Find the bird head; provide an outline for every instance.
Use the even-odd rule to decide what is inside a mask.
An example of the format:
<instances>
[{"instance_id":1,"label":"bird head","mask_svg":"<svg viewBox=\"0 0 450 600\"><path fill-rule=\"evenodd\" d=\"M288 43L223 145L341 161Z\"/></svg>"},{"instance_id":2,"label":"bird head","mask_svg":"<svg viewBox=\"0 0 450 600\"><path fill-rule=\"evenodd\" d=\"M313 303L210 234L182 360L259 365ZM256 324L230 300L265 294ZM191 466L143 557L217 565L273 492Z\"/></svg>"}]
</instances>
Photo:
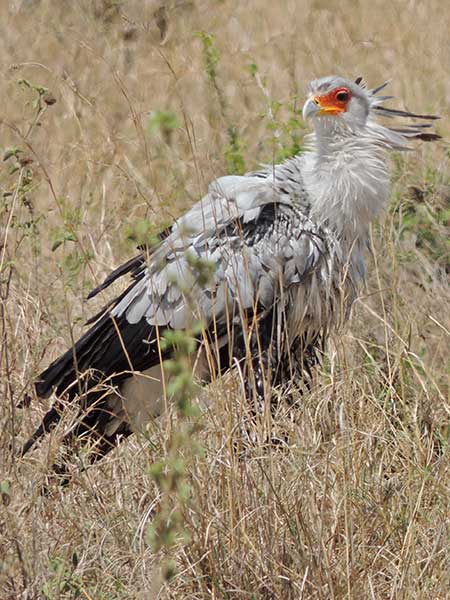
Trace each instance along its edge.
<instances>
[{"instance_id":1,"label":"bird head","mask_svg":"<svg viewBox=\"0 0 450 600\"><path fill-rule=\"evenodd\" d=\"M370 96L366 89L354 82L337 76L331 76L312 81L310 85L310 94L303 108L303 119L312 118L315 125L319 125L320 119L320 126L334 128L340 124L348 126L352 130L363 127L367 120L370 109Z\"/></svg>"},{"instance_id":2,"label":"bird head","mask_svg":"<svg viewBox=\"0 0 450 600\"><path fill-rule=\"evenodd\" d=\"M425 131L433 125L427 122L419 124L415 123L400 127L387 127L375 122L374 118L378 116L389 118L410 118L416 120L433 121L439 118L438 116L417 114L407 111L388 108L382 105L386 101L392 99L392 96L378 95L389 83L388 81L373 89L367 89L361 76L354 81L336 76L329 76L311 81L309 96L303 107L303 116L305 120L312 119L316 133L322 136L355 134L366 128L376 135L381 143L389 147L403 150L410 149L407 143L408 139L420 139L424 141L433 141L440 138L436 133Z\"/></svg>"}]
</instances>

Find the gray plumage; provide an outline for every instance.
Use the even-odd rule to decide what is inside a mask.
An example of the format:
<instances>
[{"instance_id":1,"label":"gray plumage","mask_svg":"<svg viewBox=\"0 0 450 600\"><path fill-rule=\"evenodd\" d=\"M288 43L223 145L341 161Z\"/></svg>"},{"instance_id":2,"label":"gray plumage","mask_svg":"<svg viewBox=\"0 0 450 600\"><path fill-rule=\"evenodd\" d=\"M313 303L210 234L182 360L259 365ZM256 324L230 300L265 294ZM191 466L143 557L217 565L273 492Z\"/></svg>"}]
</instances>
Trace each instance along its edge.
<instances>
[{"instance_id":1,"label":"gray plumage","mask_svg":"<svg viewBox=\"0 0 450 600\"><path fill-rule=\"evenodd\" d=\"M306 194L294 196L283 189L284 179L288 175L299 178L300 174L293 162L284 165L275 175L233 177L222 177L212 184L207 195L175 224L170 235L152 255L151 265L147 269L144 276L114 308L110 313L116 317L125 316L130 323L137 323L144 317L150 325L180 329L187 327L193 319L201 320L208 326L214 317L221 323L227 316L227 308L234 304L233 312L259 305L268 311L282 291L297 294L297 287L315 274L324 280L316 283L320 288L332 275L331 261L336 258L332 238L325 235L308 216L310 208ZM195 264L198 259L212 266L213 275L209 284L198 285ZM269 224L265 218L265 211L270 214Z\"/></svg>"},{"instance_id":2,"label":"gray plumage","mask_svg":"<svg viewBox=\"0 0 450 600\"><path fill-rule=\"evenodd\" d=\"M255 386L248 385L248 395L265 396L267 384L281 385L291 378L302 378L311 368L330 331L338 329L348 317L359 286L364 277L364 255L369 225L385 206L390 189L386 156L388 149L407 149L410 138L429 140L439 137L423 131L424 125L410 125L403 129L390 129L374 121L375 115L434 119L380 106L387 98L367 89L359 79L355 83L339 77L329 77L311 82L310 95L304 107L304 117L313 121L314 133L308 140L310 150L283 163L241 176L225 176L212 182L205 197L162 234L159 245L123 265L90 295L98 293L118 277L131 272L135 281L115 302L100 313L92 327L72 348L42 374L36 385L37 395L46 397L55 390L57 397L79 398L80 421L68 437L96 437L102 454L112 447L118 435L126 435L160 412L161 392L145 386L142 377L164 380L160 364L161 354L156 341L167 329L184 330L199 321L204 331L197 339L197 363L203 362L197 374L203 381L232 367L235 361L251 365L255 373ZM25 447L25 452L60 419L58 399ZM210 278L198 277L203 265L209 265ZM108 391L98 392L98 382L108 383ZM248 367L241 367L248 377Z\"/></svg>"}]
</instances>

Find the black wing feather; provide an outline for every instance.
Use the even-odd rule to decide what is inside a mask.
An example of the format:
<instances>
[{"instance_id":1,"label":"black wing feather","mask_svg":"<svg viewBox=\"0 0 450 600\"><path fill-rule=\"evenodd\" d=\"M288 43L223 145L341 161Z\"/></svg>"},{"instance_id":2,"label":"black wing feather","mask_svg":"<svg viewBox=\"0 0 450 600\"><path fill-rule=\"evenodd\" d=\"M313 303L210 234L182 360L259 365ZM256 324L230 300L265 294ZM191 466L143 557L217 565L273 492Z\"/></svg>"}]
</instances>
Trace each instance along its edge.
<instances>
[{"instance_id":1,"label":"black wing feather","mask_svg":"<svg viewBox=\"0 0 450 600\"><path fill-rule=\"evenodd\" d=\"M113 387L130 376L130 371L143 371L159 363L160 356L157 344L148 343L149 339L154 339L156 335L155 329L144 319L135 324L131 324L123 317L114 320L109 314L105 314L98 322L77 341L75 345L49 366L41 375L35 385L37 395L45 399L54 391L57 396L71 400L80 394L80 408L87 409L93 406L81 419L71 436L78 437L87 431L96 431L101 436L105 424L110 417L105 408L105 385ZM54 406L46 413L41 424L24 446L22 453L28 452L35 442L59 422L63 403L57 400Z\"/></svg>"},{"instance_id":2,"label":"black wing feather","mask_svg":"<svg viewBox=\"0 0 450 600\"><path fill-rule=\"evenodd\" d=\"M140 254L132 258L112 271L99 286L95 288L88 294L87 299L91 299L107 288L118 279L130 272L133 278L135 278L139 275L153 251L154 247L145 244L137 247L141 252ZM169 236L172 230L172 225L159 232L157 239L161 242ZM93 317L89 322L96 320Z\"/></svg>"},{"instance_id":3,"label":"black wing feather","mask_svg":"<svg viewBox=\"0 0 450 600\"><path fill-rule=\"evenodd\" d=\"M88 294L87 299L91 299L107 288L115 281L119 278L129 273L133 273L139 270L145 263L145 259L146 257L144 253L141 253L123 264L111 272L100 285L95 288Z\"/></svg>"}]
</instances>

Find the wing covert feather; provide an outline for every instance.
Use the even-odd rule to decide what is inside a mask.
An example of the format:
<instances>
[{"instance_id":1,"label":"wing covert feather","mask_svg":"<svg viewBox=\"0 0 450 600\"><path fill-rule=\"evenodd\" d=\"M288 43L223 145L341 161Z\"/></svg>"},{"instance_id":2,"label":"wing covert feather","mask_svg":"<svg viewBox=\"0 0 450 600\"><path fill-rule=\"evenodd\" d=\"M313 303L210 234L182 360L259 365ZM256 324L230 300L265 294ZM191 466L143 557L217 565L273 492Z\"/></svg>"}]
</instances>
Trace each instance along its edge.
<instances>
[{"instance_id":1,"label":"wing covert feather","mask_svg":"<svg viewBox=\"0 0 450 600\"><path fill-rule=\"evenodd\" d=\"M193 318L202 320L207 325L214 319L221 321L227 312L253 308L257 305L267 308L274 302L281 288L287 289L294 285L301 285L307 275L315 270L326 250L324 240L319 237L307 215L298 207L283 200L270 179L231 176L220 178L211 184L208 194L174 225L171 233L152 254L152 262L147 268L143 277L112 310L112 315L117 317L125 313L127 321L133 324L145 318L150 325L174 328L185 328ZM211 263L212 276L206 285L198 285L199 263Z\"/></svg>"}]
</instances>

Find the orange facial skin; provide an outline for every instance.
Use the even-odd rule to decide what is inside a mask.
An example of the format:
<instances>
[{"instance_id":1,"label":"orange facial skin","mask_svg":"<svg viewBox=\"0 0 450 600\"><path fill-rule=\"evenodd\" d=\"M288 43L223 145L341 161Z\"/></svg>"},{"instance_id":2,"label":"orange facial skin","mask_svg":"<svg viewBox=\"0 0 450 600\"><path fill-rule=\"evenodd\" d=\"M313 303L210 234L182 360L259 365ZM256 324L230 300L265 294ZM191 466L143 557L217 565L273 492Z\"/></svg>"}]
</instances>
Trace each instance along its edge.
<instances>
[{"instance_id":1,"label":"orange facial skin","mask_svg":"<svg viewBox=\"0 0 450 600\"><path fill-rule=\"evenodd\" d=\"M336 115L345 112L352 96L351 91L347 88L337 88L326 94L314 97L314 101L320 106L320 114L325 114Z\"/></svg>"}]
</instances>

